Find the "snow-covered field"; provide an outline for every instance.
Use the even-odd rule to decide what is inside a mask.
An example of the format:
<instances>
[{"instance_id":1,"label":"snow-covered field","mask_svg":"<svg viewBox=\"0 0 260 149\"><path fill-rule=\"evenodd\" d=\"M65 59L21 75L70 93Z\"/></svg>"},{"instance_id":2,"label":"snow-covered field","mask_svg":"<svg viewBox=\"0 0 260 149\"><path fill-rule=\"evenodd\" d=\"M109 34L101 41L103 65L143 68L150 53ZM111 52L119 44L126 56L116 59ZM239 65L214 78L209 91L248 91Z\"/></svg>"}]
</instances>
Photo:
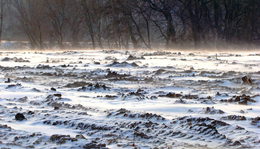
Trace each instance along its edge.
<instances>
[{"instance_id":1,"label":"snow-covered field","mask_svg":"<svg viewBox=\"0 0 260 149\"><path fill-rule=\"evenodd\" d=\"M199 52L123 51L104 50L105 51L45 51L39 52L29 51L6 51L0 53L0 147L13 148L135 148L260 148L260 87L260 53L217 53L217 59L215 53ZM241 78L246 75L250 76L253 82L252 86L245 84L241 85Z\"/></svg>"}]
</instances>

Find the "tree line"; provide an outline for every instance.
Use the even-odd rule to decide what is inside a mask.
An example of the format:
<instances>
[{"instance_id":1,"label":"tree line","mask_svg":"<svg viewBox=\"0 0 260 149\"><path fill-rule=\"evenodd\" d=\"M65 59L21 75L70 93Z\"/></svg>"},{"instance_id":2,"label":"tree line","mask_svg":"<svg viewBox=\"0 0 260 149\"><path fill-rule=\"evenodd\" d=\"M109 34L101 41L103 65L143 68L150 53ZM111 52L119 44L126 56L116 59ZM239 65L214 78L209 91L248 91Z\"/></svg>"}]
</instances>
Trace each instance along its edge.
<instances>
[{"instance_id":1,"label":"tree line","mask_svg":"<svg viewBox=\"0 0 260 149\"><path fill-rule=\"evenodd\" d=\"M68 47L77 48L88 46L93 49L100 48L128 49L130 48L139 49L137 48L151 49L164 48L168 49L179 48L215 48L242 47L250 48L258 46L260 38L260 0L1 0L0 5L0 35L2 32L2 26L5 22L4 17L4 13L5 7L12 11L11 15L16 19L17 23L15 27L23 33L33 49L48 49L57 44L61 50Z\"/></svg>"}]
</instances>

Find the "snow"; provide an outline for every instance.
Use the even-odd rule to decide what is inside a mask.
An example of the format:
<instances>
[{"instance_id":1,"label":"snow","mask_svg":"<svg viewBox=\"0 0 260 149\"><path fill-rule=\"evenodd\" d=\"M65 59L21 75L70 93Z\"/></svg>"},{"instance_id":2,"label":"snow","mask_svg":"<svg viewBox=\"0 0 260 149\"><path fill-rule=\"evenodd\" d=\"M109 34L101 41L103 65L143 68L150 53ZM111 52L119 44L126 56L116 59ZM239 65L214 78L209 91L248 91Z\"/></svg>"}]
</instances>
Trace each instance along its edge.
<instances>
[{"instance_id":1,"label":"snow","mask_svg":"<svg viewBox=\"0 0 260 149\"><path fill-rule=\"evenodd\" d=\"M218 148L260 148L259 130L260 124L258 119L260 111L259 80L260 61L259 54L245 53L217 53L218 57L214 57L216 53L204 52L184 52L180 54L173 52L168 53L147 51L73 51L44 51L38 52L17 50L13 52L7 51L0 52L0 122L1 126L0 147L23 148L30 146L37 148L69 148L73 147L80 148L84 146L105 144L106 148L161 148L205 148L209 147ZM254 82L253 86L241 84L241 78L244 74L250 76ZM231 115L244 116L247 120L222 119ZM23 113L26 119L20 122L14 118L17 113ZM251 100L245 106L234 99L239 97L240 101L246 99L248 95ZM84 85L65 87L68 83L84 82L88 84ZM134 55L136 59L127 61L128 55ZM110 66L115 60L123 65ZM15 57L20 58L21 62L14 61ZM11 59L8 61L2 61L7 57ZM11 131L3 125L10 126ZM61 135L53 140L56 134ZM112 76L108 76L109 72L113 72ZM79 135L83 135L85 139L80 138ZM224 113L217 113L221 109ZM135 67L131 64L139 64ZM214 124L217 120L220 124ZM240 144L234 144L238 140ZM7 78L12 80L8 83ZM56 91L52 90L52 86ZM201 132L206 127L205 131Z\"/></svg>"}]
</instances>

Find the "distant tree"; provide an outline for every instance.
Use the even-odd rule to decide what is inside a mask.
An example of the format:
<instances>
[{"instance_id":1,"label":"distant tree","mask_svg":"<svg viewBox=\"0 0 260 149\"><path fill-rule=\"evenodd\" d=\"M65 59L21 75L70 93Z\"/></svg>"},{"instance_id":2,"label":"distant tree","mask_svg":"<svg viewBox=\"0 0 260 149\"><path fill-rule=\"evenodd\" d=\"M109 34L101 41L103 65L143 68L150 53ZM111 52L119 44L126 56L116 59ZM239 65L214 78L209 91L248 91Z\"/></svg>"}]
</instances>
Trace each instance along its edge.
<instances>
[{"instance_id":1,"label":"distant tree","mask_svg":"<svg viewBox=\"0 0 260 149\"><path fill-rule=\"evenodd\" d=\"M166 28L165 33L163 33L163 29L162 26L158 25L159 20L153 20L153 21L158 27L161 31L161 32L165 38L166 42L166 47L167 49L172 48L173 44L177 43L176 42L176 30L174 24L174 19L172 14L173 12L174 7L176 4L176 0L145 0L150 4L150 8L155 11L159 13L163 16L165 20Z\"/></svg>"},{"instance_id":2,"label":"distant tree","mask_svg":"<svg viewBox=\"0 0 260 149\"><path fill-rule=\"evenodd\" d=\"M100 48L103 49L104 47L103 42L104 38L103 35L104 37L103 31L105 24L104 25L105 15L106 12L104 11L106 10L105 8L105 4L103 0L96 0L95 3L94 12L95 12L94 15L94 20L95 20L94 22L96 27L97 37L97 41Z\"/></svg>"},{"instance_id":3,"label":"distant tree","mask_svg":"<svg viewBox=\"0 0 260 149\"><path fill-rule=\"evenodd\" d=\"M143 28L140 28L140 25L137 25L136 21L133 20L135 25L136 25L137 30L142 41L148 49L152 49L151 38L151 29L150 31L151 26L151 22L150 20L152 13L153 12L149 11L149 5L143 1L142 1L135 3L135 6L136 12L142 21L141 20L139 24L143 24ZM134 19L133 16L132 18ZM143 34L142 32L143 30ZM146 37L146 41L145 39Z\"/></svg>"},{"instance_id":4,"label":"distant tree","mask_svg":"<svg viewBox=\"0 0 260 149\"><path fill-rule=\"evenodd\" d=\"M81 5L83 9L81 10L83 10L83 14L85 19L85 22L88 28L89 33L91 38L92 44L92 48L94 49L96 48L95 39L94 23L94 17L93 19L94 15L95 17L93 9L91 8L95 7L95 0L81 0Z\"/></svg>"},{"instance_id":5,"label":"distant tree","mask_svg":"<svg viewBox=\"0 0 260 149\"><path fill-rule=\"evenodd\" d=\"M50 32L51 36L55 38L61 50L65 48L64 44L64 40L67 33L67 31L69 27L69 11L68 11L70 7L74 7L68 4L71 1L69 0L54 0L56 1L50 0L45 0L45 3L47 10L46 9L47 15L51 23L51 27L50 25L51 30Z\"/></svg>"},{"instance_id":6,"label":"distant tree","mask_svg":"<svg viewBox=\"0 0 260 149\"><path fill-rule=\"evenodd\" d=\"M68 8L68 23L70 32L70 36L72 40L72 46L73 48L77 48L79 45L80 30L81 32L83 27L82 24L83 20L84 20L82 16L82 10L80 4L81 3L77 0L70 0L72 1L68 1L68 6L71 6L69 7Z\"/></svg>"},{"instance_id":7,"label":"distant tree","mask_svg":"<svg viewBox=\"0 0 260 149\"><path fill-rule=\"evenodd\" d=\"M46 47L45 46L43 42L44 36L45 15L45 11L43 6L44 2L44 0L36 0L38 1L32 0L15 0L11 1L13 2L12 4L15 8L17 12L15 17L19 20L20 24L19 24L21 29L23 30L28 37L31 45L31 48L38 48L42 49Z\"/></svg>"},{"instance_id":8,"label":"distant tree","mask_svg":"<svg viewBox=\"0 0 260 149\"><path fill-rule=\"evenodd\" d=\"M250 4L251 6L250 19L249 19L251 26L250 32L251 34L251 38L250 36L251 42L249 43L255 45L259 46L260 44L260 8L259 10L260 6L260 1L256 0L252 0Z\"/></svg>"},{"instance_id":9,"label":"distant tree","mask_svg":"<svg viewBox=\"0 0 260 149\"><path fill-rule=\"evenodd\" d=\"M259 45L260 35L260 2L257 0L130 0L33 0L0 0L0 41L3 25L4 11L6 2L12 2L12 8L15 8L15 18L19 21L18 28L25 33L29 40L32 48L46 48L45 44L47 40L51 43L57 42L61 49L65 48L65 41L71 42L73 48L77 48L80 40L91 41L92 49L101 48L109 48L124 49L144 47L149 49L154 48L162 48L164 44L167 49L176 48L183 46L193 48L209 48L214 46L221 48L230 46L235 47L242 47L243 44L249 47Z\"/></svg>"},{"instance_id":10,"label":"distant tree","mask_svg":"<svg viewBox=\"0 0 260 149\"><path fill-rule=\"evenodd\" d=\"M146 48L151 49L150 29L150 23L149 19L150 15L148 9L149 9L149 5L144 1L136 0L131 0L133 1L128 1L121 3L122 12L127 21L126 22L127 29L128 31L128 35L130 38L134 48L139 48L141 43L145 46Z\"/></svg>"},{"instance_id":11,"label":"distant tree","mask_svg":"<svg viewBox=\"0 0 260 149\"><path fill-rule=\"evenodd\" d=\"M8 2L8 0L0 0L0 46L1 44L2 38L3 26L4 18L6 10L6 6Z\"/></svg>"},{"instance_id":12,"label":"distant tree","mask_svg":"<svg viewBox=\"0 0 260 149\"><path fill-rule=\"evenodd\" d=\"M130 38L132 45L133 43L133 48L136 49L138 48L138 42L135 36L135 34L133 30L133 21L134 23L133 14L133 5L136 1L135 0L131 1L125 0L121 0L123 1L117 1L118 6L118 10L122 13L120 21L122 26L124 26L125 33L124 37L125 35L126 42L123 44L125 44L125 48L128 49L129 47L129 38Z\"/></svg>"}]
</instances>

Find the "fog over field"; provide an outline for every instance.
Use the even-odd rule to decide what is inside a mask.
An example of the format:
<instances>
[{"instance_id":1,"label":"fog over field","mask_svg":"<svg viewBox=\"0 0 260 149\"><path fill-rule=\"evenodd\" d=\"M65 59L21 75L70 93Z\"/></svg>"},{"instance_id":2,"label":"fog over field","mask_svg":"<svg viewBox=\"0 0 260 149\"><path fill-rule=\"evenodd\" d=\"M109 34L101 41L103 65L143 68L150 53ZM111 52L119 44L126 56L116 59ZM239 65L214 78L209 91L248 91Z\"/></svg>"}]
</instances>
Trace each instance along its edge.
<instances>
[{"instance_id":1,"label":"fog over field","mask_svg":"<svg viewBox=\"0 0 260 149\"><path fill-rule=\"evenodd\" d=\"M0 146L7 148L119 148L247 148L260 148L259 127L260 97L259 92L260 74L259 76L260 53L254 52L219 52L215 53L209 52L180 52L139 50L125 51L107 50L43 51L7 50L0 53ZM252 84L242 84L242 76L251 77Z\"/></svg>"}]
</instances>

